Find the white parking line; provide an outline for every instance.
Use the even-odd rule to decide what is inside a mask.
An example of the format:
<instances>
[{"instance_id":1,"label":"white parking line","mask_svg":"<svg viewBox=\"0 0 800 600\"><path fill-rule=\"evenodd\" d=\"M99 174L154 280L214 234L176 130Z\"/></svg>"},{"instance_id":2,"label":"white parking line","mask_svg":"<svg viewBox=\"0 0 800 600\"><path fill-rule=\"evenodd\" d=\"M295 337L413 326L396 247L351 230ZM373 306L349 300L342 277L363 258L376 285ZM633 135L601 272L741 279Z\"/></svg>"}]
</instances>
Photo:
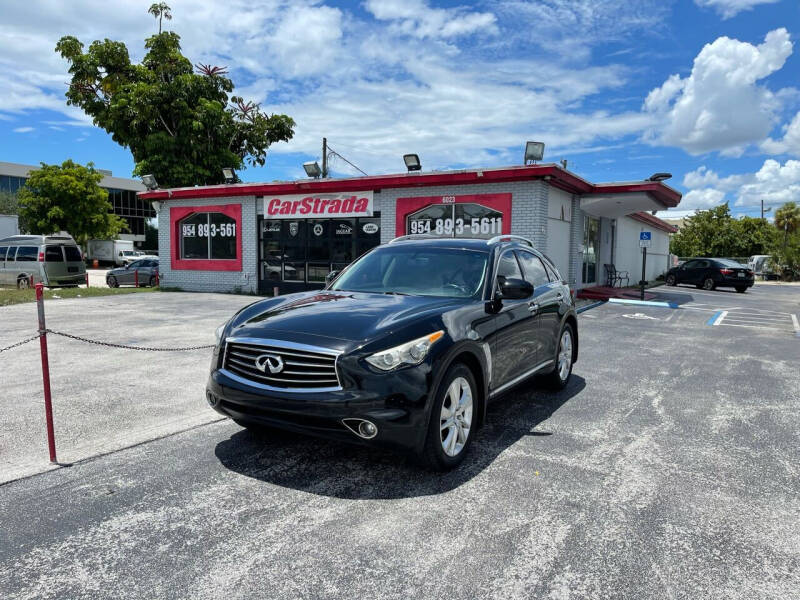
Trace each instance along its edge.
<instances>
[{"instance_id":1,"label":"white parking line","mask_svg":"<svg viewBox=\"0 0 800 600\"><path fill-rule=\"evenodd\" d=\"M794 330L796 335L800 335L800 324L798 323L798 319L796 315L795 314L791 314L792 321Z\"/></svg>"},{"instance_id":2,"label":"white parking line","mask_svg":"<svg viewBox=\"0 0 800 600\"><path fill-rule=\"evenodd\" d=\"M729 311L722 311L716 319L711 325L716 326L720 325L727 315Z\"/></svg>"},{"instance_id":3,"label":"white parking line","mask_svg":"<svg viewBox=\"0 0 800 600\"><path fill-rule=\"evenodd\" d=\"M795 315L784 312L781 316L765 315L747 312L731 312L727 310L720 312L716 319L708 324L715 326L724 326L763 329L775 331L785 331L789 328L790 324L795 333L799 337L798 333L797 319Z\"/></svg>"}]
</instances>

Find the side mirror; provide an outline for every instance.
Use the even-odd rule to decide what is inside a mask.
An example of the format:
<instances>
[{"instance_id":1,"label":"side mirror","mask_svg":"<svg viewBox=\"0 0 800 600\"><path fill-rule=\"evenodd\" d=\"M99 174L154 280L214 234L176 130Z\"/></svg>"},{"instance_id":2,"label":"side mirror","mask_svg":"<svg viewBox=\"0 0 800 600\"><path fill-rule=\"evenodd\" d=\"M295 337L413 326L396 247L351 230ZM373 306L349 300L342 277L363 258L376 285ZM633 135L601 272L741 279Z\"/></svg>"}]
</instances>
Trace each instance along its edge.
<instances>
[{"instance_id":1,"label":"side mirror","mask_svg":"<svg viewBox=\"0 0 800 600\"><path fill-rule=\"evenodd\" d=\"M500 282L499 289L499 297L503 299L526 299L533 295L534 291L534 287L531 283L521 279L515 278L505 278Z\"/></svg>"},{"instance_id":2,"label":"side mirror","mask_svg":"<svg viewBox=\"0 0 800 600\"><path fill-rule=\"evenodd\" d=\"M326 286L331 284L330 283L340 274L341 271L337 270L335 270L328 273L325 278L325 282Z\"/></svg>"}]
</instances>

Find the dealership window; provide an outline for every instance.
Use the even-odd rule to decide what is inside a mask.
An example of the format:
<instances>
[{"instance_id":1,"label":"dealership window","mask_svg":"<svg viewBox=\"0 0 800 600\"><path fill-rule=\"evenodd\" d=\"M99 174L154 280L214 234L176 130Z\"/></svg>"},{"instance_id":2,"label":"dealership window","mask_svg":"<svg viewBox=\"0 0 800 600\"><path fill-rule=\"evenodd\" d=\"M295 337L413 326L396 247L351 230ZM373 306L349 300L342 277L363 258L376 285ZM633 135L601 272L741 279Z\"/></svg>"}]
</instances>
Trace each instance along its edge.
<instances>
[{"instance_id":1,"label":"dealership window","mask_svg":"<svg viewBox=\"0 0 800 600\"><path fill-rule=\"evenodd\" d=\"M449 204L433 204L407 215L406 232L410 234L427 234L445 237L487 238L501 234L503 230L503 215L500 211L475 203L464 202Z\"/></svg>"},{"instance_id":2,"label":"dealership window","mask_svg":"<svg viewBox=\"0 0 800 600\"><path fill-rule=\"evenodd\" d=\"M180 258L186 260L235 260L237 256L237 225L235 219L225 214L214 212L203 212L190 215L180 221L179 228L181 243Z\"/></svg>"},{"instance_id":3,"label":"dealership window","mask_svg":"<svg viewBox=\"0 0 800 600\"><path fill-rule=\"evenodd\" d=\"M374 217L368 217L329 219L262 220L260 230L261 279L265 281L313 284L324 285L326 275L332 270L341 270L366 251L380 244L380 216L377 212Z\"/></svg>"}]
</instances>

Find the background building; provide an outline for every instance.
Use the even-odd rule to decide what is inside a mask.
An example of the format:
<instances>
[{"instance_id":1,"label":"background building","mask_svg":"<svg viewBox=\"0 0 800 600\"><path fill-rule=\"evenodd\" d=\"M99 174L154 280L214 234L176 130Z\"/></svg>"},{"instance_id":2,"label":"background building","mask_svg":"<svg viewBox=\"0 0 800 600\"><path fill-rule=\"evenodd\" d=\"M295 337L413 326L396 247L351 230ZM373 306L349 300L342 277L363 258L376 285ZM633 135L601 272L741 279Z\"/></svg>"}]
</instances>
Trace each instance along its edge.
<instances>
[{"instance_id":1,"label":"background building","mask_svg":"<svg viewBox=\"0 0 800 600\"><path fill-rule=\"evenodd\" d=\"M266 292L277 286L282 293L324 286L325 275L348 264L369 248L404 234L421 233L457 237L488 237L511 233L528 237L551 258L573 289L605 284L604 263L630 272L633 284L641 274L640 231L651 231L652 244L648 251L647 278L653 279L667 270L670 226L648 212L677 206L682 195L662 182L646 181L593 184L555 164L536 165L437 172L414 172L381 176L208 186L144 192L139 197L156 202L158 215L161 284L188 290Z\"/></svg>"},{"instance_id":2,"label":"background building","mask_svg":"<svg viewBox=\"0 0 800 600\"><path fill-rule=\"evenodd\" d=\"M129 240L133 241L136 247L141 247L145 240L145 220L154 218L156 214L149 202L136 195L146 189L138 180L114 177L110 171L98 169L104 176L99 185L107 190L113 213L125 219L128 224L129 232L120 234L119 239ZM0 191L15 193L24 185L30 171L39 169L39 166L0 162Z\"/></svg>"}]
</instances>

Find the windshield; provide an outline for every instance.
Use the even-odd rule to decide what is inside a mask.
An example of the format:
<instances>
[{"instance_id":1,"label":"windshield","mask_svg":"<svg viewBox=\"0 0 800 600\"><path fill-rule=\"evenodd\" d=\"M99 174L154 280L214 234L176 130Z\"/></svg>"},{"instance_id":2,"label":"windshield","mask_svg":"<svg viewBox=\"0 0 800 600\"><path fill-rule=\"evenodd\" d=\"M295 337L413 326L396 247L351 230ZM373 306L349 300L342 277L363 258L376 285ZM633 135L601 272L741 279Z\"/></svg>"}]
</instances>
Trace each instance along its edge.
<instances>
[{"instance_id":1,"label":"windshield","mask_svg":"<svg viewBox=\"0 0 800 600\"><path fill-rule=\"evenodd\" d=\"M368 253L345 271L332 286L331 290L382 293L393 293L426 296L466 298L475 296L481 291L485 277L489 253L473 250L442 248L398 247L385 246Z\"/></svg>"}]
</instances>

